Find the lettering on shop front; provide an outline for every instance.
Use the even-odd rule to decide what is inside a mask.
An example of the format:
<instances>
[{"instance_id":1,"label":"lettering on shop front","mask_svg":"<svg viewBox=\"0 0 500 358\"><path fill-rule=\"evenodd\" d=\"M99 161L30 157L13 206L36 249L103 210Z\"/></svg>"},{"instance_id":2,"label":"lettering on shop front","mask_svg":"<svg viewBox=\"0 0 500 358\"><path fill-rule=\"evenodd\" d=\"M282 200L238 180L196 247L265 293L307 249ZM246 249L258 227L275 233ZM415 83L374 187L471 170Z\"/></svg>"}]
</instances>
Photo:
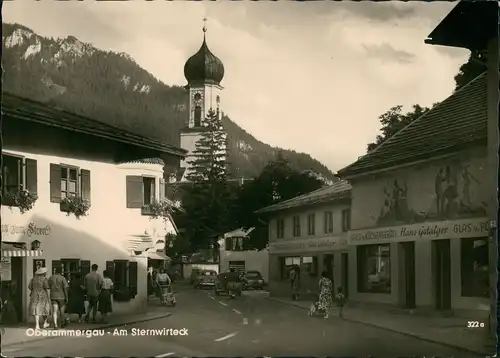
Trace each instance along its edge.
<instances>
[{"instance_id":1,"label":"lettering on shop front","mask_svg":"<svg viewBox=\"0 0 500 358\"><path fill-rule=\"evenodd\" d=\"M447 222L443 223L407 226L399 228L394 228L382 230L365 231L357 233L351 233L350 238L351 242L378 240L389 240L401 238L419 239L432 239L458 237L467 237L487 235L489 230L489 223L486 221L479 221L477 222Z\"/></svg>"},{"instance_id":2,"label":"lettering on shop front","mask_svg":"<svg viewBox=\"0 0 500 358\"><path fill-rule=\"evenodd\" d=\"M271 244L271 250L274 251L313 251L328 250L333 248L339 245L347 245L347 240L333 240L325 240L313 241L298 243L287 243L281 244L275 243Z\"/></svg>"},{"instance_id":3,"label":"lettering on shop front","mask_svg":"<svg viewBox=\"0 0 500 358\"><path fill-rule=\"evenodd\" d=\"M1 227L2 234L13 235L19 235L17 234L26 235L29 237L34 236L47 236L51 234L51 229L50 225L46 225L41 227L37 226L36 224L32 222L27 225L28 226L3 224Z\"/></svg>"}]
</instances>

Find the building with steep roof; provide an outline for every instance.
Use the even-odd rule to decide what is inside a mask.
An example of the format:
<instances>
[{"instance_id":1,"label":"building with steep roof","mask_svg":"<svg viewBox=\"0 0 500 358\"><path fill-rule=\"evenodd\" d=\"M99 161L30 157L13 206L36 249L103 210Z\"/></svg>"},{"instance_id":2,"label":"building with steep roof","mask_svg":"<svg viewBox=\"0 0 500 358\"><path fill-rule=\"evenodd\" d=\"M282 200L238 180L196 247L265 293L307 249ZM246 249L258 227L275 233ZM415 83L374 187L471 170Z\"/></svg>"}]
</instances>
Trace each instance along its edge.
<instances>
[{"instance_id":1,"label":"building with steep roof","mask_svg":"<svg viewBox=\"0 0 500 358\"><path fill-rule=\"evenodd\" d=\"M351 183L351 230L349 234L349 258L352 263L350 274L352 285L350 295L352 300L390 304L411 309L474 311L477 318L488 313L488 221L487 212L490 192L486 189L487 177L487 75L482 74L404 128L372 151L338 172L339 176Z\"/></svg>"},{"instance_id":2,"label":"building with steep roof","mask_svg":"<svg viewBox=\"0 0 500 358\"><path fill-rule=\"evenodd\" d=\"M84 275L90 271L92 264L98 264L100 272L107 270L115 285L113 312L144 312L147 307L147 271L148 259L165 258L164 249L160 252L155 251L165 246L165 235L177 231L170 217L155 216L154 204L164 197L164 160L177 161L186 154L182 149L111 126L90 118L78 115L38 102L4 93L2 100L2 226L2 291L11 295L19 321L30 320L28 284L38 267L47 267L49 274L59 267L69 281L79 272Z\"/></svg>"},{"instance_id":3,"label":"building with steep roof","mask_svg":"<svg viewBox=\"0 0 500 358\"><path fill-rule=\"evenodd\" d=\"M327 271L333 279L335 287L342 287L345 293L349 294L349 287L347 233L350 226L350 211L351 189L350 184L345 181L339 181L334 184L300 196L260 209L256 212L264 220L268 222L269 230L269 290L271 295L276 296L290 295L290 269L297 264L301 269L301 288L304 294L313 294L317 293L318 282L322 271Z\"/></svg>"}]
</instances>

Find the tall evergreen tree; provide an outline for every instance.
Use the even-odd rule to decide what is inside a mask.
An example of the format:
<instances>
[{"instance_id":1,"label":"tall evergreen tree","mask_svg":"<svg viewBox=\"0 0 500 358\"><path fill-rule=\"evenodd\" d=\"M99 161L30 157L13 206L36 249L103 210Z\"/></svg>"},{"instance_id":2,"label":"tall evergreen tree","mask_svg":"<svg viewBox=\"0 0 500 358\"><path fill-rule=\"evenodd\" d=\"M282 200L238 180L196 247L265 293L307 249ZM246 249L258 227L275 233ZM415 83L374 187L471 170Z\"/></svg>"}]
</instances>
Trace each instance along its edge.
<instances>
[{"instance_id":1,"label":"tall evergreen tree","mask_svg":"<svg viewBox=\"0 0 500 358\"><path fill-rule=\"evenodd\" d=\"M193 153L194 159L189 163L191 167L186 178L193 183L210 182L217 182L226 181L228 172L227 161L227 135L224 129L221 118L213 109L210 109L203 123L204 127L201 137L195 145L195 149Z\"/></svg>"},{"instance_id":2,"label":"tall evergreen tree","mask_svg":"<svg viewBox=\"0 0 500 358\"><path fill-rule=\"evenodd\" d=\"M218 251L217 238L222 234L230 229L228 219L232 193L227 181L228 170L227 161L227 137L220 116L213 110L209 110L203 124L204 130L195 147L192 161L188 162L191 166L186 178L192 183L183 205L187 213L186 226L193 248L212 248L214 255Z\"/></svg>"}]
</instances>

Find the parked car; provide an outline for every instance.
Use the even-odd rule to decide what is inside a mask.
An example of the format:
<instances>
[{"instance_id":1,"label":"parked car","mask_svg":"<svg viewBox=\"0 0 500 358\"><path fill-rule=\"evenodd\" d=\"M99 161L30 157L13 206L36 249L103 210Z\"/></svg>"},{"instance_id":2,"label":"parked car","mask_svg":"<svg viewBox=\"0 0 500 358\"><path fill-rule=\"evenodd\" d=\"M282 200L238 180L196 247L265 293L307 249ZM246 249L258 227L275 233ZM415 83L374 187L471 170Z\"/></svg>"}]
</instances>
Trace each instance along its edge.
<instances>
[{"instance_id":1,"label":"parked car","mask_svg":"<svg viewBox=\"0 0 500 358\"><path fill-rule=\"evenodd\" d=\"M214 270L203 270L198 277L194 285L195 288L212 288L215 286L215 282L217 277L217 272Z\"/></svg>"},{"instance_id":2,"label":"parked car","mask_svg":"<svg viewBox=\"0 0 500 358\"><path fill-rule=\"evenodd\" d=\"M238 275L234 276L232 273L226 272L224 273L219 273L216 277L214 288L214 293L217 297L222 294L226 294L233 298L237 296L241 296L243 287L243 284L238 277Z\"/></svg>"},{"instance_id":3,"label":"parked car","mask_svg":"<svg viewBox=\"0 0 500 358\"><path fill-rule=\"evenodd\" d=\"M263 290L266 285L266 283L262 275L259 271L248 271L244 274L243 279L243 285L245 290L252 289L256 289Z\"/></svg>"}]
</instances>

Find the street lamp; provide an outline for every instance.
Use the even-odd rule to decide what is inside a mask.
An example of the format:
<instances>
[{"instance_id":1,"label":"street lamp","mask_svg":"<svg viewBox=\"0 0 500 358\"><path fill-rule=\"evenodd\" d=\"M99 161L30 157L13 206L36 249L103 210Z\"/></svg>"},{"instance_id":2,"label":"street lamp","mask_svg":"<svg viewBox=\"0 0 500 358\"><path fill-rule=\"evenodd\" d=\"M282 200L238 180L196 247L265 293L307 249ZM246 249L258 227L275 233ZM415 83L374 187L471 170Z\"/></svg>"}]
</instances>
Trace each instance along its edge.
<instances>
[{"instance_id":1,"label":"street lamp","mask_svg":"<svg viewBox=\"0 0 500 358\"><path fill-rule=\"evenodd\" d=\"M34 240L31 244L31 250L38 250L40 248L41 242L38 240Z\"/></svg>"}]
</instances>

